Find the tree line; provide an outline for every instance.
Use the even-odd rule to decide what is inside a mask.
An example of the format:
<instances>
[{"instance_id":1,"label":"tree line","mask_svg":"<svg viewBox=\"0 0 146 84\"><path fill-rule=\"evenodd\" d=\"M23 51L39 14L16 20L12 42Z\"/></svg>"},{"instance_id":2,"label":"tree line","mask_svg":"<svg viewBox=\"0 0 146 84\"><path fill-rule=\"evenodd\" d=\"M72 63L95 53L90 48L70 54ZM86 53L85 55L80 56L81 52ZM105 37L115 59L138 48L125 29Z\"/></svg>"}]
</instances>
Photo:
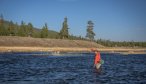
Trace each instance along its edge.
<instances>
[{"instance_id":1,"label":"tree line","mask_svg":"<svg viewBox=\"0 0 146 84\"><path fill-rule=\"evenodd\" d=\"M45 24L42 28L43 29L39 29L35 28L31 22L27 23L27 24L23 21L22 20L20 25L16 24L18 23L13 23L13 21L8 21L4 20L3 16L1 14L0 19L0 36L16 36L29 37L44 38L50 37L49 36L49 32L48 27L46 23ZM53 34L56 33L58 32L53 32Z\"/></svg>"},{"instance_id":2,"label":"tree line","mask_svg":"<svg viewBox=\"0 0 146 84\"><path fill-rule=\"evenodd\" d=\"M126 42L127 41L120 42L116 41L118 42L114 41L107 40L101 39L96 40L97 43L108 47L146 47L146 42L136 42L132 41Z\"/></svg>"},{"instance_id":3,"label":"tree line","mask_svg":"<svg viewBox=\"0 0 146 84\"><path fill-rule=\"evenodd\" d=\"M13 21L5 21L3 17L3 15L1 15L0 18L0 36L17 36L28 37L43 38L48 38L63 39L71 39L75 40L73 39L83 40L88 39L93 40L95 35L95 33L93 33L93 25L92 21L90 21L87 23L90 25L88 25L86 38L84 37L71 35L69 34L69 30L67 21L67 17L65 17L63 22L62 27L60 31L61 32L52 31L54 30L49 30L47 23L45 23L43 27L41 29L37 28L35 28L31 22L27 23L26 23L23 21L22 20L20 25L16 24L18 23L13 23Z\"/></svg>"}]
</instances>

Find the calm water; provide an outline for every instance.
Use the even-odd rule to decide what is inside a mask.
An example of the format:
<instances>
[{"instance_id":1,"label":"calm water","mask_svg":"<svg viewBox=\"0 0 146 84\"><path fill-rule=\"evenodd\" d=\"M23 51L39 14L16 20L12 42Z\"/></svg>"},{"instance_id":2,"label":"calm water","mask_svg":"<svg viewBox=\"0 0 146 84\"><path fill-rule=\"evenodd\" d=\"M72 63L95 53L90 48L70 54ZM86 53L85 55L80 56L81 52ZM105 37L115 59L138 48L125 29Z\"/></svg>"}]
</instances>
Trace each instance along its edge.
<instances>
[{"instance_id":1,"label":"calm water","mask_svg":"<svg viewBox=\"0 0 146 84\"><path fill-rule=\"evenodd\" d=\"M128 55L114 54L110 54L102 53L101 55L105 62L100 71L96 71L93 67L93 62L94 54L92 53L72 53L60 54L61 56L57 55L57 54L53 56L52 54L48 53L42 53L38 52L36 53L0 53L0 84L120 84L118 83L125 84L146 84L146 55Z\"/></svg>"}]
</instances>

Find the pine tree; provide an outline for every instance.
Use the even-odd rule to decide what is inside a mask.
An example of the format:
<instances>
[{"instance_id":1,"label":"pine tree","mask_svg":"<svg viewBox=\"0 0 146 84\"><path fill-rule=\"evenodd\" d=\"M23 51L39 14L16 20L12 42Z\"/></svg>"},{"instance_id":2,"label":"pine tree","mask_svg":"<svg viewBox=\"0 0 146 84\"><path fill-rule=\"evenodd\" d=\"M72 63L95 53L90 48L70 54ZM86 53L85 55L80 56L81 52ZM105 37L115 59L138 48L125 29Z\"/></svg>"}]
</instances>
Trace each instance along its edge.
<instances>
[{"instance_id":1,"label":"pine tree","mask_svg":"<svg viewBox=\"0 0 146 84\"><path fill-rule=\"evenodd\" d=\"M64 20L62 29L60 30L60 34L59 32L61 38L64 39L69 37L69 35L68 28L69 30L67 22L67 17L65 17Z\"/></svg>"},{"instance_id":2,"label":"pine tree","mask_svg":"<svg viewBox=\"0 0 146 84\"><path fill-rule=\"evenodd\" d=\"M20 28L17 22L15 24L15 35L18 36L19 36L19 32L18 34L19 31L19 27Z\"/></svg>"},{"instance_id":3,"label":"pine tree","mask_svg":"<svg viewBox=\"0 0 146 84\"><path fill-rule=\"evenodd\" d=\"M10 36L14 36L15 34L15 26L13 22L11 20L8 26L8 32Z\"/></svg>"},{"instance_id":4,"label":"pine tree","mask_svg":"<svg viewBox=\"0 0 146 84\"><path fill-rule=\"evenodd\" d=\"M18 31L18 35L21 36L26 36L25 29L25 24L22 20L20 27Z\"/></svg>"},{"instance_id":5,"label":"pine tree","mask_svg":"<svg viewBox=\"0 0 146 84\"><path fill-rule=\"evenodd\" d=\"M2 13L0 16L0 26L3 25L4 21Z\"/></svg>"},{"instance_id":6,"label":"pine tree","mask_svg":"<svg viewBox=\"0 0 146 84\"><path fill-rule=\"evenodd\" d=\"M45 22L45 27L44 25L41 31L41 38L47 38L48 36L48 27L46 23Z\"/></svg>"},{"instance_id":7,"label":"pine tree","mask_svg":"<svg viewBox=\"0 0 146 84\"><path fill-rule=\"evenodd\" d=\"M5 24L3 16L1 13L0 20L0 34L1 36L5 36L8 35L7 30L6 26L5 28Z\"/></svg>"},{"instance_id":8,"label":"pine tree","mask_svg":"<svg viewBox=\"0 0 146 84\"><path fill-rule=\"evenodd\" d=\"M86 38L91 39L89 40L94 40L95 32L94 34L93 29L94 25L93 27L94 23L92 21L88 21L87 30Z\"/></svg>"},{"instance_id":9,"label":"pine tree","mask_svg":"<svg viewBox=\"0 0 146 84\"><path fill-rule=\"evenodd\" d=\"M31 37L32 37L33 33L33 27L32 23L28 23L28 27L27 25L28 31L28 36Z\"/></svg>"},{"instance_id":10,"label":"pine tree","mask_svg":"<svg viewBox=\"0 0 146 84\"><path fill-rule=\"evenodd\" d=\"M3 35L3 27L4 29L3 20L3 15L1 13L0 20L0 35Z\"/></svg>"}]
</instances>

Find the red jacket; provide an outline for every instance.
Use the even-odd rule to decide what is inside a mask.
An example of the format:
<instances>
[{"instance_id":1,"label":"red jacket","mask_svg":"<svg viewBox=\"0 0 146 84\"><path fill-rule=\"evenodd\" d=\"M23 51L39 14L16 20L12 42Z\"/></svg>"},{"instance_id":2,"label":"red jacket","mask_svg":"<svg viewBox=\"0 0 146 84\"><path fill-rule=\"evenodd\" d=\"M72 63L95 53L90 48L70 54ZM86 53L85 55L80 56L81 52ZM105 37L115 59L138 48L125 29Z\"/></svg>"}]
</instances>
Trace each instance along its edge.
<instances>
[{"instance_id":1,"label":"red jacket","mask_svg":"<svg viewBox=\"0 0 146 84\"><path fill-rule=\"evenodd\" d=\"M96 64L100 62L101 57L100 56L100 52L97 52L94 60L94 64Z\"/></svg>"}]
</instances>

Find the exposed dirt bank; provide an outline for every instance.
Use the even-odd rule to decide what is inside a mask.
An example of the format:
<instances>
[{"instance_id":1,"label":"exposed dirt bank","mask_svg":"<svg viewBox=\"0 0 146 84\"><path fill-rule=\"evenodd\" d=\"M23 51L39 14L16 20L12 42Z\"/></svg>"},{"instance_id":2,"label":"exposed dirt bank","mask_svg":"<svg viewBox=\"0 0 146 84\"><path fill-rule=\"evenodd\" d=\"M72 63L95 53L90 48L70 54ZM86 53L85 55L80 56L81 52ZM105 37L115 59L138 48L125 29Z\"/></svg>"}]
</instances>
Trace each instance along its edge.
<instances>
[{"instance_id":1,"label":"exposed dirt bank","mask_svg":"<svg viewBox=\"0 0 146 84\"><path fill-rule=\"evenodd\" d=\"M89 41L77 40L69 40L55 39L39 38L24 37L12 36L0 36L0 46L15 47L73 47L84 48L99 47L97 48L105 47L101 45L94 42Z\"/></svg>"}]
</instances>

